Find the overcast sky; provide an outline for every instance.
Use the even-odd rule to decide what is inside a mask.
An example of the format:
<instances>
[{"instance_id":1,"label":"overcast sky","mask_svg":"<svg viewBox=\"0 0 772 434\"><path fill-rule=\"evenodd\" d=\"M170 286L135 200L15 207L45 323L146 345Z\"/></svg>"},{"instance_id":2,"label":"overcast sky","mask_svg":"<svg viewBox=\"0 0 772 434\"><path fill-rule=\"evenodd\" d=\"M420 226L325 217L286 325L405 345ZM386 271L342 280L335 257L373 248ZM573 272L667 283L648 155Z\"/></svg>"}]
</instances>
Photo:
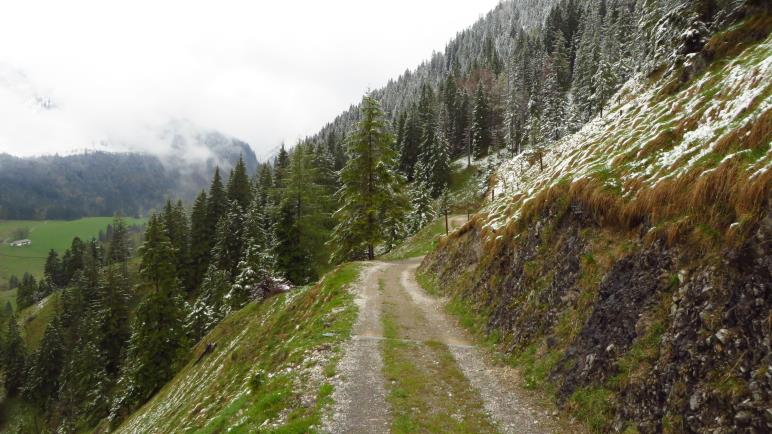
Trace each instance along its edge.
<instances>
[{"instance_id":1,"label":"overcast sky","mask_svg":"<svg viewBox=\"0 0 772 434\"><path fill-rule=\"evenodd\" d=\"M153 151L164 147L158 139L159 132L174 119L204 129L214 129L247 141L259 155L284 141L290 144L316 131L351 104L357 102L368 88L377 88L441 50L451 38L497 4L498 0L395 0L205 1L44 1L27 0L0 2L0 151L18 155L66 153L85 148L133 149Z\"/></svg>"}]
</instances>

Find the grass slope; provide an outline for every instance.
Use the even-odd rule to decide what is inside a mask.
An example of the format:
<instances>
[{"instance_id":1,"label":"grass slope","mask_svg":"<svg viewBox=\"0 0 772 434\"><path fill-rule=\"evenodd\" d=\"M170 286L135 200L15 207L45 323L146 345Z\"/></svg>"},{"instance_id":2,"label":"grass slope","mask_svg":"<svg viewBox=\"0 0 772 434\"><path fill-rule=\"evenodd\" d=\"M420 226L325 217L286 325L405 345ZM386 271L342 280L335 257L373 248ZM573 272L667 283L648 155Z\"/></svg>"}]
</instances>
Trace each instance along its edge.
<instances>
[{"instance_id":1,"label":"grass slope","mask_svg":"<svg viewBox=\"0 0 772 434\"><path fill-rule=\"evenodd\" d=\"M91 217L69 221L47 220L42 221L22 220L8 220L0 221L0 239L6 240L16 228L28 228L32 245L23 247L12 248L5 241L0 246L0 285L4 286L11 275L21 276L24 272L28 272L37 277L41 277L47 254L51 248L61 253L70 246L73 238L77 236L84 240L97 236L100 230L104 230L112 221L113 217ZM144 219L125 218L126 225L142 224Z\"/></svg>"},{"instance_id":2,"label":"grass slope","mask_svg":"<svg viewBox=\"0 0 772 434\"><path fill-rule=\"evenodd\" d=\"M322 408L331 401L332 386L325 379L335 375L339 345L349 337L356 313L352 295L345 289L359 276L360 264L348 264L339 267L326 275L318 284L275 296L261 303L253 303L231 315L206 336L194 349L191 362L149 402L126 420L117 432L135 433L144 432L210 433L227 431L233 433L273 432L278 433L298 433L312 431L319 423ZM196 363L209 343L216 344L215 349Z\"/></svg>"}]
</instances>

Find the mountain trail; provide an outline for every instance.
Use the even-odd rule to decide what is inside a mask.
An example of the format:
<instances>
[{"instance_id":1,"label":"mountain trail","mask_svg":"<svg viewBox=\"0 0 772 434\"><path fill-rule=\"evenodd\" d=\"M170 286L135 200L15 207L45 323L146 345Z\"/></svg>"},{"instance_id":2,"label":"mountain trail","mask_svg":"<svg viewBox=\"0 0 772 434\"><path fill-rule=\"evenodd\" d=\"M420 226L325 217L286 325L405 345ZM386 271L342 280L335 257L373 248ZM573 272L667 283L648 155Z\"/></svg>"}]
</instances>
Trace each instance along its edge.
<instances>
[{"instance_id":1,"label":"mountain trail","mask_svg":"<svg viewBox=\"0 0 772 434\"><path fill-rule=\"evenodd\" d=\"M414 278L421 257L401 261L370 263L353 289L360 309L351 340L344 347L344 353L335 380L334 405L323 421L323 431L333 433L434 432L462 432L547 433L558 431L557 421L548 414L517 386L519 379L512 368L494 363L488 354L476 346L473 339L444 311L446 300L427 294ZM458 227L466 223L466 216L453 216L450 220L452 227Z\"/></svg>"}]
</instances>

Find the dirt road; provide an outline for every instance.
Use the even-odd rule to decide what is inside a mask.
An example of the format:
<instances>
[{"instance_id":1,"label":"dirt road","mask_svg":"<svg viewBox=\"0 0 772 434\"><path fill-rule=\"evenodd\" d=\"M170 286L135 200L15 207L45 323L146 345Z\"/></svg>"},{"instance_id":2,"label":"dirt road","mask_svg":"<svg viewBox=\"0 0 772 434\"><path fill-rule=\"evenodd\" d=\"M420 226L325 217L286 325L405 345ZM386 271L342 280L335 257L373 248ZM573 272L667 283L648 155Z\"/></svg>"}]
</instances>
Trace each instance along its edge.
<instances>
[{"instance_id":1,"label":"dirt road","mask_svg":"<svg viewBox=\"0 0 772 434\"><path fill-rule=\"evenodd\" d=\"M323 422L324 431L334 433L439 432L549 433L557 432L555 422L541 410L516 386L519 382L512 368L494 364L485 352L474 345L473 341L444 310L445 301L427 294L415 281L415 271L420 262L420 257L404 261L370 263L354 289L359 307L359 317L353 331L353 338L346 344L335 380L334 406ZM452 224L456 227L465 222L466 218L454 217Z\"/></svg>"}]
</instances>

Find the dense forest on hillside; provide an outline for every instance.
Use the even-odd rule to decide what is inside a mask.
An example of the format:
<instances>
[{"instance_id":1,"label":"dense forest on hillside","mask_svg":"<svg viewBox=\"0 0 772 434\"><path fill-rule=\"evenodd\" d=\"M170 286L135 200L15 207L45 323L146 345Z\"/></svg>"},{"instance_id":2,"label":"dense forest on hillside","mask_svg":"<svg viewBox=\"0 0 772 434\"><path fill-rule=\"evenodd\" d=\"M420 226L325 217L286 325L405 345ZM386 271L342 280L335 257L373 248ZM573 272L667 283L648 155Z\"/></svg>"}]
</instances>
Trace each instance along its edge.
<instances>
[{"instance_id":1,"label":"dense forest on hillside","mask_svg":"<svg viewBox=\"0 0 772 434\"><path fill-rule=\"evenodd\" d=\"M209 184L191 202L171 200L149 220L142 245L135 252L128 247L126 226L118 218L103 241L75 241L62 258L52 252L41 283L24 277L19 283L19 310L54 302L55 311L40 343L25 343L16 318L21 312L3 311L2 364L6 396L27 407L44 429L65 432L114 427L159 391L191 357L190 349L229 314L291 286L311 284L338 263L371 258L387 252L442 213L493 192L495 163L500 156L526 154L530 165L541 167L550 146L600 114L619 88L634 75L661 72L674 57L691 59L712 33L739 19L743 11L737 1L620 0L602 1L562 0L553 2L505 2L449 43L445 52L369 95L317 134L279 152L273 160L253 166L241 157L227 175L215 168ZM117 159L101 154L103 168L54 169L64 158L53 157L32 163L6 157L21 169L0 172L0 186L17 186L0 193L0 210L8 217L65 218L85 213L103 213L117 208L140 214L172 192L175 179L157 160L130 154ZM483 168L471 199L449 193L451 167L475 161ZM38 207L52 190L24 183L23 171L45 171L57 199L47 207ZM77 199L67 198L85 179L88 186ZM92 202L116 194L125 202Z\"/></svg>"},{"instance_id":2,"label":"dense forest on hillside","mask_svg":"<svg viewBox=\"0 0 772 434\"><path fill-rule=\"evenodd\" d=\"M132 153L88 152L64 156L46 156L22 158L0 153L0 219L66 220L92 216L111 216L117 212L133 216L141 216L162 205L167 197L180 197L191 201L200 189L206 186L216 165L231 168L242 155L249 170L254 171L257 165L255 154L247 144L211 131L201 139L200 145L206 148L211 155L210 159L189 161L179 157ZM188 145L179 137L174 149L184 155Z\"/></svg>"}]
</instances>

